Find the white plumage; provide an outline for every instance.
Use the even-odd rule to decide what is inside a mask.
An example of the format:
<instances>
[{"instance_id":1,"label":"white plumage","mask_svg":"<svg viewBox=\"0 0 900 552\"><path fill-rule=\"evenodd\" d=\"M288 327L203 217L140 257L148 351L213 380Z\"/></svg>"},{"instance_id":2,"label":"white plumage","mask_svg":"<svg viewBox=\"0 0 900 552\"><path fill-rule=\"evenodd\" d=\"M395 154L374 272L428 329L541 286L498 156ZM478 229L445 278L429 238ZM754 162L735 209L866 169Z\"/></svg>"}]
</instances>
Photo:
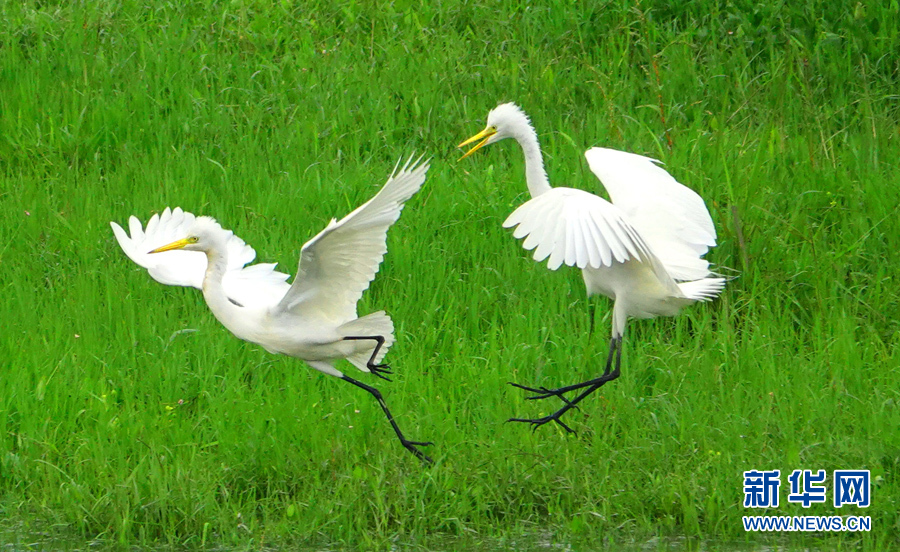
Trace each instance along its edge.
<instances>
[{"instance_id":1,"label":"white plumage","mask_svg":"<svg viewBox=\"0 0 900 552\"><path fill-rule=\"evenodd\" d=\"M535 249L533 257L535 261L542 262L549 256L548 268L555 271L563 264L580 268L610 266L614 263L623 263L631 259L649 255L649 248L619 210L601 198L580 190L568 188L553 188L516 209L503 223L505 228L516 227L513 236L518 239L524 238L523 247L527 250Z\"/></svg>"},{"instance_id":2,"label":"white plumage","mask_svg":"<svg viewBox=\"0 0 900 552\"><path fill-rule=\"evenodd\" d=\"M116 222L111 224L120 246L132 260L149 271L152 277L161 283L200 288L211 311L218 320L239 338L261 345L269 351L303 359L313 368L361 387L375 396L403 445L421 459L430 462L429 458L415 447L427 444L407 440L403 436L377 390L348 377L335 367L336 360L346 359L363 372L372 372L385 379L390 372L380 362L394 341L392 320L382 310L357 318L357 302L375 276L386 252L386 231L398 219L406 201L422 187L429 165L411 159L393 174L374 197L339 221L332 219L325 229L302 246L297 276L291 285L286 283L287 275L276 271L274 263L245 266L255 258L255 251L242 240L209 217L197 217L178 208L152 216L145 230L134 216L130 220L130 237Z\"/></svg>"},{"instance_id":3,"label":"white plumage","mask_svg":"<svg viewBox=\"0 0 900 552\"><path fill-rule=\"evenodd\" d=\"M413 169L403 171L395 177L371 200L338 221L332 220L326 228L303 246L297 276L290 290L278 306L302 316L323 318L339 324L356 318L356 304L377 272L387 250L386 241L387 230L399 217L405 203L422 185L429 166L425 163Z\"/></svg>"},{"instance_id":4,"label":"white plumage","mask_svg":"<svg viewBox=\"0 0 900 552\"><path fill-rule=\"evenodd\" d=\"M119 245L130 259L147 270L156 281L168 285L191 287L201 290L207 267L207 256L201 251L175 250L150 255L150 251L184 237L197 218L194 214L184 211L180 208L171 209L167 207L162 214L153 214L144 230L139 220L134 215L129 218L130 236L121 226L114 222L110 223ZM246 266L256 258L255 250L230 231L222 230L226 251L227 264L223 279L223 286L228 296L240 304L274 304L282 298L290 287L286 281L290 275L275 271L276 263L264 263Z\"/></svg>"},{"instance_id":5,"label":"white plumage","mask_svg":"<svg viewBox=\"0 0 900 552\"><path fill-rule=\"evenodd\" d=\"M513 103L499 105L489 113L486 129L462 143L460 147L479 141L463 158L485 146L506 138L515 138L524 151L527 186L533 198L517 208L504 222L503 227L515 227L513 237L524 238L523 248L534 251L533 257L538 263L548 259L548 268L555 270L564 264L581 268L588 296L602 294L614 300L611 347L604 374L586 382L556 389L519 387L535 393L532 399L560 396L567 404L554 414L535 420L513 419L530 422L536 427L552 419L571 432L558 418L591 392L619 375L622 339L628 317L674 316L685 306L697 301L707 301L717 296L726 282L710 273L709 263L701 257L715 244L716 234L711 218L701 197L693 191L679 183L652 159L638 155L599 147L591 148L585 154L591 169L607 189L614 203L582 190L562 187L551 188L545 172L537 136L527 116ZM583 388L588 389L570 402L564 398L564 393ZM616 368L611 371L614 355Z\"/></svg>"},{"instance_id":6,"label":"white plumage","mask_svg":"<svg viewBox=\"0 0 900 552\"><path fill-rule=\"evenodd\" d=\"M669 275L676 280L692 280L708 277L710 264L701 257L716 244L716 232L710 215L701 197L694 191L679 183L653 159L635 154L605 148L595 147L588 150L585 154L592 172L600 179L617 209L623 213L664 265Z\"/></svg>"}]
</instances>

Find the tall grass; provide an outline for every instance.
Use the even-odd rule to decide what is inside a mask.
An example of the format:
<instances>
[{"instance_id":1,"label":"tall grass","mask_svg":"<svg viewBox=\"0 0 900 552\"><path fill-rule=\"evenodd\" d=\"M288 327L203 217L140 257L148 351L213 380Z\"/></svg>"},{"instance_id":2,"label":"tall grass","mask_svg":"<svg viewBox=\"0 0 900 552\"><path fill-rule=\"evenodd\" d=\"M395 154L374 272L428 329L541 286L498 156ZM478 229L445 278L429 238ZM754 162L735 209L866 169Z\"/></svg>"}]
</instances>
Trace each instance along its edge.
<instances>
[{"instance_id":1,"label":"tall grass","mask_svg":"<svg viewBox=\"0 0 900 552\"><path fill-rule=\"evenodd\" d=\"M440 1L425 7L409 2L231 2L147 3L111 0L86 3L16 2L0 6L0 367L0 514L67 526L82 536L129 544L340 543L369 546L450 536L504 537L547 532L567 541L625 541L659 534L753 540L740 526L743 470L866 468L873 474L871 534L791 536L791 543L886 550L897 545L900 454L900 300L894 274L899 266L900 16L896 3L815 2L799 7L732 2L608 4ZM455 144L482 128L487 111L502 101L517 101L532 117L543 145L551 183L598 191L581 154L595 144L652 155L706 199L721 239L708 258L741 274L715 303L695 306L678 318L632 323L626 341L624 374L570 417L579 436L506 424L507 417L543 414L555 405L531 403L506 382L559 386L588 378L602 368L608 317L589 340L583 285L576 270L549 271L531 261L499 223L526 197L520 150L504 143L458 164ZM397 159L415 150L434 156L428 181L389 234L389 253L359 312L386 309L396 321L398 341L388 358L398 377L381 387L406 433L435 442L436 467L424 468L398 446L374 403L356 389L235 339L211 317L197 291L159 286L120 253L107 224L174 206L214 216L256 248L259 259L293 272L301 243L375 193ZM776 513L831 515L833 508L784 505Z\"/></svg>"}]
</instances>

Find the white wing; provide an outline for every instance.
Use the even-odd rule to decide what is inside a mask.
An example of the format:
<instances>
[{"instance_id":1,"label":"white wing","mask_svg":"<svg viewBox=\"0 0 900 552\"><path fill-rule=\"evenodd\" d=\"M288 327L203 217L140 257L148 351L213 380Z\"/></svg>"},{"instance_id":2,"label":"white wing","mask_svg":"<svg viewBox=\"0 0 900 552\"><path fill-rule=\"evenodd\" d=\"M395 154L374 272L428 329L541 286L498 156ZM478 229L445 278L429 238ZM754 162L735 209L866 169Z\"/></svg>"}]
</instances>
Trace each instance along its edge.
<instances>
[{"instance_id":1,"label":"white wing","mask_svg":"<svg viewBox=\"0 0 900 552\"><path fill-rule=\"evenodd\" d=\"M129 220L130 235L114 221L110 223L119 245L130 259L147 270L154 279L163 284L190 287L201 289L207 265L207 259L204 253L196 251L175 250L156 254L148 254L151 250L186 237L189 228L196 219L195 215L176 207L173 211L167 207L162 214L154 214L149 220L145 230L137 217L131 216ZM228 266L223 282L223 286L229 298L242 305L276 304L285 294L290 286L285 282L289 275L274 271L276 264L257 264L245 268L246 264L253 261L256 254L253 248L229 231L222 230L230 234L227 244Z\"/></svg>"},{"instance_id":2,"label":"white wing","mask_svg":"<svg viewBox=\"0 0 900 552\"><path fill-rule=\"evenodd\" d=\"M223 287L227 297L241 306L273 306L278 304L290 289L290 285L286 281L290 276L275 270L277 263L260 263L228 271L223 278Z\"/></svg>"},{"instance_id":3,"label":"white wing","mask_svg":"<svg viewBox=\"0 0 900 552\"><path fill-rule=\"evenodd\" d=\"M608 192L615 206L621 210L662 263L668 273L676 280L695 280L710 275L708 261L701 258L716 242L716 232L711 218L702 198L694 191L679 183L667 172L657 165L658 161L640 155L603 148L595 147L588 150L585 154L592 171L601 181Z\"/></svg>"},{"instance_id":4,"label":"white wing","mask_svg":"<svg viewBox=\"0 0 900 552\"><path fill-rule=\"evenodd\" d=\"M110 222L111 226L120 246L129 258L141 267L146 268L154 279L163 284L201 288L207 264L205 253L180 250L151 255L147 253L156 248L186 237L188 229L196 218L193 214L184 212L179 208L171 210L167 207L161 215L155 214L149 219L145 232L140 221L134 215L129 218L130 237L116 222Z\"/></svg>"},{"instance_id":5,"label":"white wing","mask_svg":"<svg viewBox=\"0 0 900 552\"><path fill-rule=\"evenodd\" d=\"M298 273L289 291L280 304L279 308L306 316L323 318L341 324L356 318L356 304L377 272L387 250L386 243L386 231L399 217L405 203L424 183L429 162L419 163L421 158L411 165L411 157L400 171L393 174L374 197L339 221L332 220L327 227L302 247Z\"/></svg>"},{"instance_id":6,"label":"white wing","mask_svg":"<svg viewBox=\"0 0 900 552\"><path fill-rule=\"evenodd\" d=\"M649 259L652 255L641 237L623 216L617 208L602 198L584 191L570 188L557 187L537 196L519 207L504 221L503 226L507 228L518 225L512 236L518 239L527 237L522 245L526 250L536 249L533 258L540 263L549 256L548 268L555 270L564 263L569 266L598 268L624 262L630 259Z\"/></svg>"}]
</instances>

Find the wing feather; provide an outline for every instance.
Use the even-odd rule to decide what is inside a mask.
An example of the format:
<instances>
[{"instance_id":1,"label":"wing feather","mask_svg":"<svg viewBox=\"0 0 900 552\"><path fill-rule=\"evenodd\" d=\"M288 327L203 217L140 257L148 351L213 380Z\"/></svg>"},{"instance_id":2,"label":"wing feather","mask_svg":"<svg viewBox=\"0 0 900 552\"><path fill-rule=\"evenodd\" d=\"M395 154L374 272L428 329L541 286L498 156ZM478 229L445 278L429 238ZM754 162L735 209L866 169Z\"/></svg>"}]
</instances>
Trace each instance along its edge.
<instances>
[{"instance_id":1,"label":"wing feather","mask_svg":"<svg viewBox=\"0 0 900 552\"><path fill-rule=\"evenodd\" d=\"M598 230L600 237L597 241L597 250L601 257L602 266L611 266L613 258L612 252L617 245L624 247L621 241L623 237L615 233L613 229L617 224L611 224L606 220L606 216L602 210L597 209L588 212L588 217ZM629 257L625 256L620 262L626 261ZM634 257L638 257L635 253Z\"/></svg>"},{"instance_id":2,"label":"wing feather","mask_svg":"<svg viewBox=\"0 0 900 552\"><path fill-rule=\"evenodd\" d=\"M575 218L572 223L566 225L566 246L565 263L569 266L584 266L585 263L580 255L584 248L582 244L582 236L580 218Z\"/></svg>"},{"instance_id":3,"label":"wing feather","mask_svg":"<svg viewBox=\"0 0 900 552\"><path fill-rule=\"evenodd\" d=\"M540 263L549 257L548 268L555 270L562 265L599 268L634 258L641 259L650 257L651 253L638 234L619 210L604 199L584 191L570 188L553 188L520 206L504 221L503 226L507 228L517 226L513 234L516 238L524 238L523 247L528 250L535 249L533 258Z\"/></svg>"},{"instance_id":4,"label":"wing feather","mask_svg":"<svg viewBox=\"0 0 900 552\"><path fill-rule=\"evenodd\" d=\"M515 222L519 225L515 228L513 235L518 239L526 237L523 247L527 250L531 251L538 246L539 240L545 230L539 223L543 220L550 218L547 212L547 205L533 204L527 206L522 206L521 216L522 218L521 223ZM510 224L504 223L505 228ZM517 210L512 214L516 214ZM511 220L508 217L507 221Z\"/></svg>"},{"instance_id":5,"label":"wing feather","mask_svg":"<svg viewBox=\"0 0 900 552\"><path fill-rule=\"evenodd\" d=\"M395 168L394 172L378 193L370 200L339 221L332 220L326 228L302 246L298 274L290 289L278 305L279 309L311 317L323 318L340 324L356 318L356 304L377 272L387 250L386 241L387 230L398 219L406 201L422 187L429 164L420 158L413 163L411 156L399 171Z\"/></svg>"},{"instance_id":6,"label":"wing feather","mask_svg":"<svg viewBox=\"0 0 900 552\"><path fill-rule=\"evenodd\" d=\"M636 232L631 234L622 230L622 224L628 225L624 220L612 221L603 220L597 221L595 216L594 223L602 227L604 230L605 235L615 236L615 238L608 241L609 247L609 261L623 262L632 257L640 257L641 254L638 247L633 247L629 251L629 246L642 243Z\"/></svg>"},{"instance_id":7,"label":"wing feather","mask_svg":"<svg viewBox=\"0 0 900 552\"><path fill-rule=\"evenodd\" d=\"M612 266L613 259L612 252L614 246L618 246L620 249L624 247L614 239L609 241L606 236L609 236L609 226L604 219L601 213L597 212L589 212L588 216L584 217L584 221L591 230L591 238L596 245L592 248L597 254L598 261L590 266ZM615 259L620 262L624 262L629 258L626 256Z\"/></svg>"},{"instance_id":8,"label":"wing feather","mask_svg":"<svg viewBox=\"0 0 900 552\"><path fill-rule=\"evenodd\" d=\"M578 267L582 269L586 266L601 266L603 263L603 258L598 248L590 246L593 243L599 242L602 238L592 219L588 217L581 218L583 232L585 233L585 245L588 257L588 261L586 265Z\"/></svg>"},{"instance_id":9,"label":"wing feather","mask_svg":"<svg viewBox=\"0 0 900 552\"><path fill-rule=\"evenodd\" d=\"M640 155L604 148L595 147L584 153L592 171L601 181L614 203L625 215L644 241L659 259L669 274L676 280L693 280L706 277L709 273L709 263L701 258L716 242L716 234L712 220L703 200L697 193L678 182L654 160Z\"/></svg>"},{"instance_id":10,"label":"wing feather","mask_svg":"<svg viewBox=\"0 0 900 552\"><path fill-rule=\"evenodd\" d=\"M139 219L133 216L129 218L129 234L115 222L110 223L114 234L121 248L131 260L148 271L151 277L162 284L197 288L201 290L207 266L207 257L203 252L178 250L149 255L149 251L187 236L190 227L196 219L195 215L179 208L171 209L167 207L161 214L153 214L144 229ZM227 296L239 305L275 305L284 296L290 286L285 282L289 275L275 271L275 264L260 264L244 267L255 259L255 250L230 231L222 229L228 234L227 243L228 266L223 279L223 287Z\"/></svg>"},{"instance_id":11,"label":"wing feather","mask_svg":"<svg viewBox=\"0 0 900 552\"><path fill-rule=\"evenodd\" d=\"M541 213L541 218L537 218L533 219L533 228L532 233L536 247L533 256L534 260L538 262L542 262L550 256L558 241L559 209L559 204L547 202L547 209L537 209L537 213Z\"/></svg>"},{"instance_id":12,"label":"wing feather","mask_svg":"<svg viewBox=\"0 0 900 552\"><path fill-rule=\"evenodd\" d=\"M514 237L518 239L531 233L541 220L547 218L546 211L549 205L543 204L531 204L528 208L522 209L521 214L517 209L507 220L504 224L505 228L517 223L518 225L514 232ZM517 220L512 216L518 213L522 220ZM526 247L530 251L533 247Z\"/></svg>"},{"instance_id":13,"label":"wing feather","mask_svg":"<svg viewBox=\"0 0 900 552\"><path fill-rule=\"evenodd\" d=\"M553 220L552 229L552 233L545 242L539 245L538 249L544 246L549 253L548 267L552 270L556 270L562 265L565 260L565 242L567 221L563 216L558 216Z\"/></svg>"},{"instance_id":14,"label":"wing feather","mask_svg":"<svg viewBox=\"0 0 900 552\"><path fill-rule=\"evenodd\" d=\"M624 221L617 221L617 223L610 226L613 230L620 238L622 244L626 246L629 254L635 257L639 257L642 254L640 249L645 247L638 234L631 225ZM633 246L637 244L641 246L641 248Z\"/></svg>"},{"instance_id":15,"label":"wing feather","mask_svg":"<svg viewBox=\"0 0 900 552\"><path fill-rule=\"evenodd\" d=\"M134 240L144 240L144 235L143 228L140 222L134 215L129 217L129 228L132 236Z\"/></svg>"}]
</instances>

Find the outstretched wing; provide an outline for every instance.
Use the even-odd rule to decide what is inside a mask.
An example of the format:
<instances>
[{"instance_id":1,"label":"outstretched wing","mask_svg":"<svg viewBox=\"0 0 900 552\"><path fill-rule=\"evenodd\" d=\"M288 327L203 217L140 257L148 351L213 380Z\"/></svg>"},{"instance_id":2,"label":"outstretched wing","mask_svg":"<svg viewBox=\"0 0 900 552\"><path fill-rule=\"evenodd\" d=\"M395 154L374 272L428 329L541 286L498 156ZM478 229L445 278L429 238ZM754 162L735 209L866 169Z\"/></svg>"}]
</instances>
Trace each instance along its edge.
<instances>
[{"instance_id":1,"label":"outstretched wing","mask_svg":"<svg viewBox=\"0 0 900 552\"><path fill-rule=\"evenodd\" d=\"M616 207L596 195L577 189L557 187L535 197L519 207L504 221L503 226L507 228L517 226L512 236L518 239L527 237L522 246L528 250L535 249L533 260L541 262L549 256L548 268L555 270L563 264L584 268L589 266L594 268L607 267L633 259L649 259L652 255L641 237L622 215Z\"/></svg>"},{"instance_id":2,"label":"outstretched wing","mask_svg":"<svg viewBox=\"0 0 900 552\"><path fill-rule=\"evenodd\" d=\"M421 157L413 164L410 158L399 172L395 171L382 188L372 199L339 221L332 220L327 227L302 247L298 273L290 289L281 302L279 308L306 316L323 318L339 324L356 318L356 304L376 274L386 252L386 234L389 227L398 219L406 201L422 187L429 166L428 162L420 163Z\"/></svg>"},{"instance_id":3,"label":"outstretched wing","mask_svg":"<svg viewBox=\"0 0 900 552\"><path fill-rule=\"evenodd\" d=\"M621 210L662 263L668 273L676 280L694 280L706 277L710 274L708 261L701 258L716 242L716 233L712 220L703 200L697 193L676 181L667 171L657 165L658 161L640 155L604 148L595 147L588 150L585 154L592 171L601 181L608 192L615 206Z\"/></svg>"},{"instance_id":4,"label":"outstretched wing","mask_svg":"<svg viewBox=\"0 0 900 552\"><path fill-rule=\"evenodd\" d=\"M130 235L114 221L110 223L120 247L133 262L146 269L155 280L166 285L193 287L201 289L207 266L207 258L204 253L197 251L177 250L154 254L148 254L151 250L186 237L189 229L196 219L195 215L179 208L171 209L167 207L161 214L154 214L149 220L145 229L136 217L131 216L129 220ZM252 247L229 231L222 230L230 234L227 243L228 266L223 281L223 286L228 297L241 305L276 304L285 294L290 286L285 282L289 275L274 271L276 264L260 264L244 267L247 263L252 262L256 254Z\"/></svg>"},{"instance_id":5,"label":"outstretched wing","mask_svg":"<svg viewBox=\"0 0 900 552\"><path fill-rule=\"evenodd\" d=\"M179 250L150 255L149 251L177 240L186 237L188 228L192 225L196 218L193 214L185 212L180 208L171 209L167 207L162 214L154 214L147 223L146 231L135 215L129 218L130 237L115 221L110 223L120 247L133 262L146 269L154 279L163 284L201 288L207 264L206 256L203 252Z\"/></svg>"}]
</instances>

